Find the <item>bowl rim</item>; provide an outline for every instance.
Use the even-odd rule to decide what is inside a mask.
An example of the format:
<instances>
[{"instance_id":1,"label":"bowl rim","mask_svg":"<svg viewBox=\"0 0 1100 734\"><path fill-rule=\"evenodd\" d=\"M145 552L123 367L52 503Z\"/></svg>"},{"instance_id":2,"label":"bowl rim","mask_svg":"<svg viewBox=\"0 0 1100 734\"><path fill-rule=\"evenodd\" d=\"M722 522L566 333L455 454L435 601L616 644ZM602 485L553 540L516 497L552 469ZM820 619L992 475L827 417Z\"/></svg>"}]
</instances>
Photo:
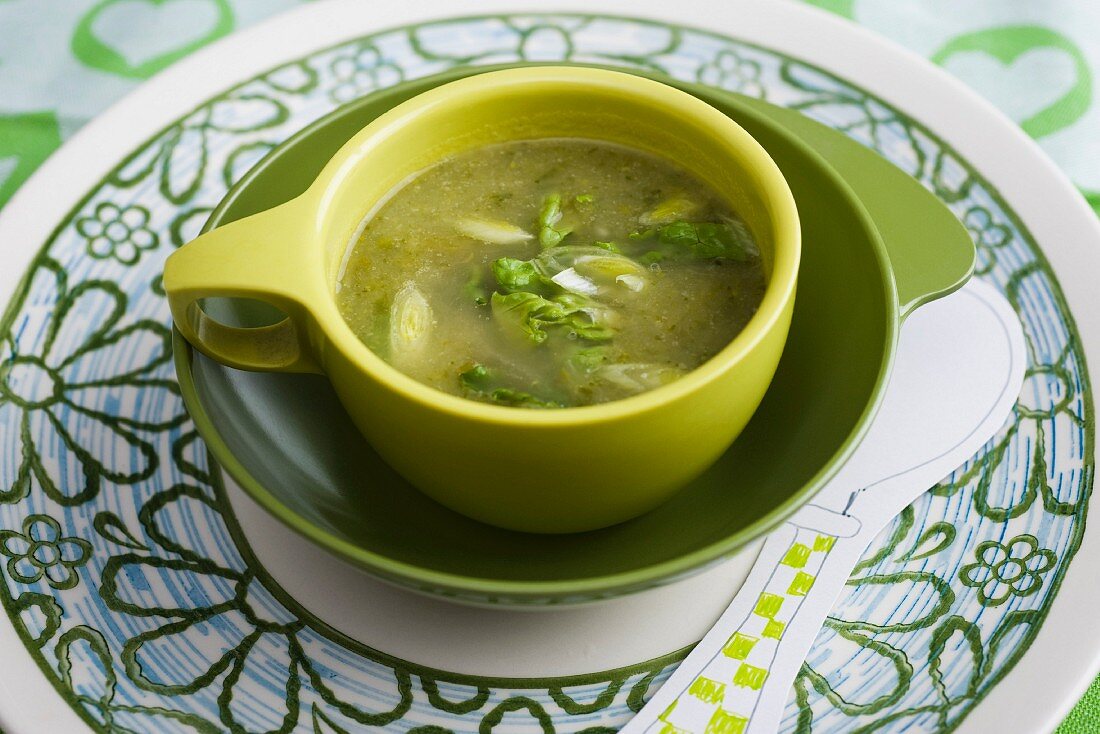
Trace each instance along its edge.
<instances>
[{"instance_id":1,"label":"bowl rim","mask_svg":"<svg viewBox=\"0 0 1100 734\"><path fill-rule=\"evenodd\" d=\"M540 604L582 596L584 601L619 596L657 586L697 573L729 556L782 523L820 489L841 468L861 441L882 401L889 372L895 356L899 329L898 298L887 251L872 217L846 181L818 152L798 137L782 132L792 146L833 183L868 236L868 242L881 275L884 299L885 344L875 383L855 426L831 458L804 485L755 522L691 552L639 568L574 579L530 581L489 578L430 569L390 557L342 539L297 514L250 474L225 442L198 395L191 364L196 351L177 330L173 329L173 357L183 400L200 436L219 463L250 497L289 528L375 576L411 591L498 604ZM379 90L332 110L283 141L230 188L211 214L206 229L217 225L245 188L283 151L361 105L369 104L380 95L393 94L408 87L484 73L482 68L462 67L410 80ZM702 96L725 98L737 104L741 112L770 127L783 129L765 116L738 103L736 95L694 83L668 78L668 83ZM623 69L625 73L658 78L665 78L650 71ZM484 67L485 72L495 68L516 68L516 64Z\"/></svg>"},{"instance_id":2,"label":"bowl rim","mask_svg":"<svg viewBox=\"0 0 1100 734\"><path fill-rule=\"evenodd\" d=\"M468 106L482 98L544 90L545 94L563 86L611 98L623 98L664 110L695 123L723 144L753 178L753 188L762 197L774 237L773 266L759 307L741 331L714 356L675 381L643 393L604 403L549 410L530 410L475 401L428 386L403 373L372 352L351 329L336 305L334 274L324 273L324 302L303 303L326 341L362 374L377 382L381 388L430 411L476 423L511 427L560 429L615 422L662 408L704 388L743 362L782 321L784 312L794 298L801 255L801 233L796 203L782 173L765 149L742 126L706 102L675 87L652 78L591 65L529 64L488 68L482 73L457 77L422 92L386 111L345 142L294 204L316 212L317 247L331 246L323 240L334 215L330 206L343 182L373 149L386 144L387 138L418 118ZM307 132L328 114L299 132ZM354 243L344 243L345 256ZM324 348L319 353L324 370ZM280 144L289 144L298 134Z\"/></svg>"}]
</instances>

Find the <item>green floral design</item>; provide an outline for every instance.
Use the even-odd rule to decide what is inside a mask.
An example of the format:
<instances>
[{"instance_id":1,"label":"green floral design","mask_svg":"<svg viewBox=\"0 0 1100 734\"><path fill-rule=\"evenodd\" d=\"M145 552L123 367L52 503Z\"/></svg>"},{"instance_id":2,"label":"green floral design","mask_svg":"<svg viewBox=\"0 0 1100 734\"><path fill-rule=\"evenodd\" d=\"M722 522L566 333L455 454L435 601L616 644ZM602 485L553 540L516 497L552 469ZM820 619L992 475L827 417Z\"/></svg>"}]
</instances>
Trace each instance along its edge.
<instances>
[{"instance_id":1,"label":"green floral design","mask_svg":"<svg viewBox=\"0 0 1100 734\"><path fill-rule=\"evenodd\" d=\"M38 618L38 633L29 640L31 649L39 650L50 641L61 627L64 616L64 611L52 595L33 591L24 591L11 602L10 607L14 614L19 615L21 621L26 625L30 619Z\"/></svg>"},{"instance_id":2,"label":"green floral design","mask_svg":"<svg viewBox=\"0 0 1100 734\"><path fill-rule=\"evenodd\" d=\"M330 64L330 70L336 82L329 95L331 100L337 104L343 104L376 89L391 86L403 80L403 73L400 67L386 60L372 43L363 43L338 54Z\"/></svg>"},{"instance_id":3,"label":"green floral design","mask_svg":"<svg viewBox=\"0 0 1100 734\"><path fill-rule=\"evenodd\" d=\"M202 107L174 126L161 136L157 145L144 148L112 175L113 183L121 188L130 188L153 174L157 178L161 194L171 203L181 205L191 201L202 185L207 169L209 135L216 133L241 133L258 131L276 127L288 119L289 111L284 104L268 94L250 91L237 93ZM304 89L317 82L315 76L307 75L306 80L299 82ZM190 158L194 153L199 156L197 166Z\"/></svg>"},{"instance_id":4,"label":"green floral design","mask_svg":"<svg viewBox=\"0 0 1100 734\"><path fill-rule=\"evenodd\" d=\"M1051 550L1039 548L1037 539L1031 535L1020 535L1004 544L994 541L986 541L979 544L975 551L976 562L963 566L959 574L960 581L968 587L976 588L982 606L1001 606L1012 596L1027 597L1037 594L1043 583L1043 576L1056 565L1056 554Z\"/></svg>"},{"instance_id":5,"label":"green floral design","mask_svg":"<svg viewBox=\"0 0 1100 734\"><path fill-rule=\"evenodd\" d=\"M828 618L814 650L820 650L817 660L812 653L801 669L794 686L795 713L793 730L799 734L836 730L866 733L892 730L917 721L925 731L934 723L934 731L951 731L959 724L958 709L971 707L1004 674L989 663L1010 640L1037 630L1043 614L1037 609L1013 609L990 631L958 614L950 614L956 603L956 590L932 572L905 570L891 573L854 576L847 583L853 590L853 597L882 588L893 589L909 585L905 599L924 599L924 605L913 605L897 619L892 611L882 620ZM1022 562L1027 571L1041 576L1055 566L1053 552L1038 549L1033 536L1019 536L1007 545L1024 544L1009 550L994 541L978 545L978 576L989 571L985 561L999 566L1001 572L1029 596L1037 592L1042 581L1022 583L1011 563ZM884 563L906 564L947 551L956 539L938 522L925 531L905 553L893 556L915 525L915 512L912 505L901 514L885 545L859 564L864 568ZM905 700L919 684L919 672L908 646L900 643L908 633L930 629L927 645L927 671L936 698L914 704ZM831 657L873 667L878 685L868 686L853 693L847 689L843 664L833 663L825 673L814 667ZM969 565L960 574L960 581L968 587ZM986 605L981 588L977 594L983 606L997 606L1008 599ZM1005 554L987 552L984 546L998 546ZM860 606L850 598L843 607ZM882 612L871 612L868 616L881 616ZM815 707L814 694L820 697Z\"/></svg>"},{"instance_id":6,"label":"green floral design","mask_svg":"<svg viewBox=\"0 0 1100 734\"><path fill-rule=\"evenodd\" d=\"M799 61L704 32L639 21L583 16L522 16L437 22L375 34L275 69L213 99L162 131L121 164L58 228L5 315L0 333L0 427L15 426L14 480L0 488L0 512L17 532L28 513L54 518L65 536L84 535L106 550L81 572L86 582L56 596L46 572L31 590L8 570L2 602L46 674L93 729L108 732L257 730L343 732L399 727L422 734L496 730L611 732L664 679L683 651L627 668L568 679L490 680L419 667L345 638L280 590L248 550L218 476L183 417L168 371L167 332L158 259L192 237L229 185L278 142L340 100L425 71L518 58L620 64L674 73L750 94L766 94L875 148L919 179L953 208L988 254L988 279L1002 287L1030 331L1029 385L1010 422L984 452L903 514L862 563L817 647L838 651L832 661L811 656L795 687L791 725L801 732L882 730L910 724L949 732L1012 667L1039 629L1080 539L1092 478L1091 393L1074 327L1053 275L1028 233L986 181L922 125L867 92ZM961 514L980 518L985 535L1019 536L1031 518L1063 525L1057 563L1040 571L1049 552L1036 546L1024 568L1042 578L1026 596L1009 592L1003 604L981 607L974 597L1004 592L986 587L988 567L973 570L978 595L959 576L961 566L990 561L1009 577L1029 548L1013 544L1005 557L975 556L967 533L942 519L922 527L917 518L947 518L941 506L954 502ZM367 668L385 679L385 706L358 695L323 660L334 653L355 661L354 684ZM113 221L154 233L160 247L131 251L108 246ZM1070 482L1054 459L1067 425L1080 432L1082 465ZM265 674L282 700L262 710L249 703L249 682ZM854 690L840 660L846 651L882 684ZM192 520L231 550L192 547L180 539ZM155 393L173 407L152 418L120 397ZM121 624L88 626L70 599L98 607ZM872 603L878 594L893 593L923 604L886 613ZM184 646L203 649L192 671L162 664ZM1041 283L1055 313L1037 316L1030 289ZM230 628L240 633L218 648L203 644L210 632ZM121 507L94 501L109 482L118 486ZM70 475L59 476L44 447L63 453ZM88 434L111 438L112 452L85 445ZM1023 475L1018 492L1004 491L1009 471ZM478 24L480 44L453 42ZM147 589L201 590L153 598ZM139 223L132 207L145 207L150 215ZM127 320L127 310L156 318ZM1023 576L1011 588L1031 589ZM30 550L13 540L12 553Z\"/></svg>"},{"instance_id":7,"label":"green floral design","mask_svg":"<svg viewBox=\"0 0 1100 734\"><path fill-rule=\"evenodd\" d=\"M917 126L897 109L886 105L874 97L828 75L811 69L800 63L787 61L782 64L779 71L782 81L805 94L804 98L787 106L826 124L877 151L891 150L890 160L918 180L923 179L927 172L928 155L924 143L926 136Z\"/></svg>"},{"instance_id":8,"label":"green floral design","mask_svg":"<svg viewBox=\"0 0 1100 734\"><path fill-rule=\"evenodd\" d=\"M119 681L110 647L102 633L88 625L78 625L68 630L60 636L54 649L61 681L74 695L74 700L86 710L92 712L99 729L108 734L134 734L172 730L172 724L182 725L186 731L196 734L217 734L224 729L198 715L158 706L138 705L117 700ZM78 682L78 678L91 680Z\"/></svg>"},{"instance_id":9,"label":"green floral design","mask_svg":"<svg viewBox=\"0 0 1100 734\"><path fill-rule=\"evenodd\" d=\"M1065 421L1092 436L1088 420L1077 412L1082 396L1082 386L1074 379L1070 364L1078 345L1075 339L1069 340L1058 356L1045 364L1034 358L1035 347L1030 338L1028 344L1031 357L1025 376L1025 388L1014 409L1014 420L1003 429L990 448L942 483L932 488L932 495L950 497L967 488L973 488L973 507L980 516L996 522L1005 522L1026 515L1038 500L1045 512L1058 517L1076 517L1083 514L1085 507L1081 500L1063 499L1052 481L1048 455L1048 434L1058 421ZM1022 435L1030 437L1031 448L1023 491L1013 494L1013 503L1001 507L990 501L1010 450ZM1009 279L1004 293L1018 313L1023 307L1021 291L1029 280L1037 276L1038 270L1034 263L1018 269ZM1047 405L1033 405L1029 387L1036 383L1048 385L1057 399Z\"/></svg>"},{"instance_id":10,"label":"green floral design","mask_svg":"<svg viewBox=\"0 0 1100 734\"><path fill-rule=\"evenodd\" d=\"M266 684L276 683L287 705L270 731L286 734L310 721L315 731L348 732L367 727L385 727L406 720L417 698L425 699L432 709L449 714L473 717L483 730L491 730L507 716L512 723L525 716L545 734L555 731L554 715L586 716L603 712L620 700L632 711L640 710L654 680L668 666L669 658L586 678L584 685L600 687L594 698L577 701L569 694L570 679L528 682L548 699L519 694L500 697L489 682L450 674L385 657L376 651L359 648L354 651L384 660L389 681L380 697L392 701L388 706L369 709L346 700L344 683L314 657L317 629L339 636L307 613L293 614L272 608L267 576L254 574L255 560L248 556L242 569L218 562L172 538L163 528L178 502L198 503L217 513L226 499L220 485L212 498L204 488L190 484L180 484L152 496L141 508L138 521L150 545L140 545L115 517L110 519L111 532L102 534L124 548L139 548L141 552L124 552L111 556L104 567L99 593L109 609L137 621L146 630L127 639L120 648L119 663L129 681L144 692L180 698L207 692L217 700L218 721L229 731L251 731L248 675L262 669ZM158 665L157 648L194 649L191 641L214 630L239 629L234 642L215 651L199 648L199 658L190 673ZM183 605L156 605L141 594L151 579L168 579L169 588L204 589ZM197 479L207 473L184 459L195 437L190 433L178 441L174 453L181 470ZM111 695L81 697L81 701L105 718L123 713ZM86 628L78 636L109 670L110 651L94 630ZM183 711L145 708L140 713L201 722L211 731L222 731L215 724ZM447 731L427 724L421 731ZM464 690L464 697L455 697L456 684ZM598 726L589 730L593 734L606 730Z\"/></svg>"},{"instance_id":11,"label":"green floral design","mask_svg":"<svg viewBox=\"0 0 1100 734\"><path fill-rule=\"evenodd\" d=\"M306 623L291 616L280 620L263 615L262 606L251 601L261 583L251 572L224 567L164 535L157 526L157 514L169 505L184 498L214 506L203 490L194 486L180 485L153 496L142 508L140 520L150 539L179 558L127 553L111 557L104 569L100 594L109 608L123 614L159 620L155 627L126 641L120 656L130 678L140 689L169 696L192 695L221 681L218 698L220 721L232 731L244 730L246 721L239 721L234 687L247 669L266 664L249 656L260 642L269 657L272 647L284 652L285 665L266 673L282 681L287 710L277 731L288 732L296 726L301 708L299 696L305 678L325 702L361 725L382 726L400 719L411 706L411 681L407 670L394 670L399 700L391 710L366 712L338 699L304 652L297 637ZM197 675L181 679L173 669L155 680L145 671L156 666L145 665L145 647L179 636L185 640L197 627L207 629L217 625L219 615L244 617L248 632L229 648L205 659ZM153 606L129 600L121 588L135 578L153 578L166 573L177 576L183 585L190 579L204 578L228 582L231 592L220 598L201 598L190 605L177 607Z\"/></svg>"},{"instance_id":12,"label":"green floral design","mask_svg":"<svg viewBox=\"0 0 1100 734\"><path fill-rule=\"evenodd\" d=\"M97 259L113 258L125 265L135 265L143 252L155 249L159 243L158 236L149 226L149 211L143 207L133 206L122 208L109 202L103 202L96 206L93 214L76 219L76 229L87 241L87 251L90 256Z\"/></svg>"},{"instance_id":13,"label":"green floral design","mask_svg":"<svg viewBox=\"0 0 1100 734\"><path fill-rule=\"evenodd\" d=\"M449 41L448 32L458 21L447 21L410 27L405 33L413 51L424 60L445 63L449 66L477 65L516 59L534 62L549 61L592 61L665 71L659 60L681 48L683 31L680 27L651 25L651 29L661 31L645 39L623 38L621 43L612 44L594 53L578 54L577 38L582 37L604 18L597 16L566 16L531 15L473 18L468 20L485 20L493 25L493 31L506 30L510 32L502 41L471 53L455 51Z\"/></svg>"},{"instance_id":14,"label":"green floral design","mask_svg":"<svg viewBox=\"0 0 1100 734\"><path fill-rule=\"evenodd\" d=\"M997 263L997 250L1002 249L1011 242L1012 234L1010 229L1004 224L995 222L991 213L984 207L976 206L968 209L963 217L963 222L971 236L976 249L975 275L985 275L991 272Z\"/></svg>"},{"instance_id":15,"label":"green floral design","mask_svg":"<svg viewBox=\"0 0 1100 734\"><path fill-rule=\"evenodd\" d=\"M155 373L171 359L170 332L162 323L142 319L123 325L127 298L115 282L92 280L69 287L67 274L58 263L47 259L40 264L40 272L53 281L58 294L56 306L42 329L45 338L30 351L24 351L10 334L0 342L0 417L5 410L19 411L20 460L14 485L0 490L0 503L16 503L29 496L33 480L50 499L62 505L77 506L96 498L105 480L127 485L153 476L159 461L153 445L138 432L167 430L185 421L181 403L174 415L151 420L105 412L99 407L105 395L135 388L161 390L178 397L179 387ZM67 485L54 462L44 460L38 446L45 442L33 439L33 435L51 434L81 465L80 481ZM82 377L91 365L105 361L122 369L108 378ZM118 354L137 342L158 345L151 350L124 357ZM75 345L68 340L73 330L87 329ZM116 450L104 451L102 442L105 435Z\"/></svg>"},{"instance_id":16,"label":"green floral design","mask_svg":"<svg viewBox=\"0 0 1100 734\"><path fill-rule=\"evenodd\" d=\"M23 584L33 584L45 578L46 582L55 589L61 590L74 588L80 581L76 569L86 564L93 549L88 541L73 537L63 537L60 524L50 516L37 514L26 518L22 525L22 532L10 530L0 530L0 553L8 558L6 566L9 576Z\"/></svg>"},{"instance_id":17,"label":"green floral design","mask_svg":"<svg viewBox=\"0 0 1100 734\"><path fill-rule=\"evenodd\" d=\"M735 50L727 49L721 52L712 60L699 68L696 80L710 86L718 87L761 99L766 98L765 90L761 82L761 65L757 61L746 58Z\"/></svg>"}]
</instances>

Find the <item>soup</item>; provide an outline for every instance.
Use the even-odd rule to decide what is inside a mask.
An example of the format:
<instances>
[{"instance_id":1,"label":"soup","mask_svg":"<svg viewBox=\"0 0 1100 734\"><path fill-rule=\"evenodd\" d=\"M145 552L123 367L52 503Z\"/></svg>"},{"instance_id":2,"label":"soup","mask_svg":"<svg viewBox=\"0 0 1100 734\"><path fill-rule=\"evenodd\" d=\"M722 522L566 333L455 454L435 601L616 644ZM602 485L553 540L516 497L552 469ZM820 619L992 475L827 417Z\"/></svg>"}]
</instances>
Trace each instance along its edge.
<instances>
[{"instance_id":1,"label":"soup","mask_svg":"<svg viewBox=\"0 0 1100 734\"><path fill-rule=\"evenodd\" d=\"M542 139L482 147L441 161L402 186L366 221L348 255L338 288L337 303L350 328L376 355L423 384L470 399L522 408L554 408L589 405L623 398L670 383L715 355L742 330L762 300L766 282L757 247L746 225L716 191L689 172L663 159L626 147L584 139Z\"/></svg>"}]
</instances>

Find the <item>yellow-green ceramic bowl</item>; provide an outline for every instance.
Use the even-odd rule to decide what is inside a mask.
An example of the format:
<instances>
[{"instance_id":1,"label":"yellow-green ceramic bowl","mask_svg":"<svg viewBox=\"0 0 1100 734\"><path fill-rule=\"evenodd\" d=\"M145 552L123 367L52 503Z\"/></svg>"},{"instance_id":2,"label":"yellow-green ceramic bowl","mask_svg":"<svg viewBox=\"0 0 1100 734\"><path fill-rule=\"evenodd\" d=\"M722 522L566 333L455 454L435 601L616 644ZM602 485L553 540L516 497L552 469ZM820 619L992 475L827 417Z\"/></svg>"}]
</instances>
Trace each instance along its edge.
<instances>
[{"instance_id":1,"label":"yellow-green ceramic bowl","mask_svg":"<svg viewBox=\"0 0 1100 734\"><path fill-rule=\"evenodd\" d=\"M791 320L800 255L800 230L794 199L779 169L762 147L737 123L699 99L659 82L614 71L575 67L536 67L480 74L432 89L382 115L343 146L304 194L278 207L210 231L170 256L163 283L179 331L202 353L229 366L248 370L325 373L360 431L387 462L426 494L460 513L500 527L543 533L581 532L622 522L656 507L713 463L742 431L767 391L782 353ZM400 373L368 350L343 321L334 299L342 260L363 218L392 189L413 174L450 155L485 144L548 137L584 137L628 145L677 161L724 194L750 227L760 247L769 282L762 303L744 331L711 360L676 382L641 395L602 405L542 411L486 405L436 391ZM225 326L204 315L198 302L211 296L259 299L279 308L288 318L271 326L248 329Z\"/></svg>"}]
</instances>

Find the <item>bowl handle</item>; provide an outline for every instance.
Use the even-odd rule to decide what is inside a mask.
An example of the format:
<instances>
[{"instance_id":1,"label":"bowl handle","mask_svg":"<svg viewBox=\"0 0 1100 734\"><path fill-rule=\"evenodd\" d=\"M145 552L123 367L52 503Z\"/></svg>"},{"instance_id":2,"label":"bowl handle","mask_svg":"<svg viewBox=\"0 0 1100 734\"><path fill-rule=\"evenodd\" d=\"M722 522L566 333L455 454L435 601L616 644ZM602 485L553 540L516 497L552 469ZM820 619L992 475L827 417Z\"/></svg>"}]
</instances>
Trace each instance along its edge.
<instances>
[{"instance_id":1,"label":"bowl handle","mask_svg":"<svg viewBox=\"0 0 1100 734\"><path fill-rule=\"evenodd\" d=\"M872 150L799 112L752 99L738 96L740 102L781 124L817 151L845 180L870 214L884 242L894 276L899 306L899 315L902 320L923 304L949 294L962 287L972 275L975 261L975 249L969 233L947 206L911 176Z\"/></svg>"},{"instance_id":2,"label":"bowl handle","mask_svg":"<svg viewBox=\"0 0 1100 734\"><path fill-rule=\"evenodd\" d=\"M265 212L220 226L203 234L172 254L165 264L163 283L176 327L190 344L203 354L227 366L243 370L318 373L322 372L310 343L308 326L313 320L306 305L311 302L309 291L317 256L308 226L314 219L296 199ZM254 327L240 327L224 324L207 314L201 306L202 299L219 297L254 299L276 307L286 316L276 324Z\"/></svg>"},{"instance_id":3,"label":"bowl handle","mask_svg":"<svg viewBox=\"0 0 1100 734\"><path fill-rule=\"evenodd\" d=\"M970 279L975 265L975 246L968 231L949 208L914 178L873 151L851 140L851 147L841 154L839 150L832 150L828 160L847 181L870 213L883 240L893 272L898 298L900 319L904 319L921 305L956 291Z\"/></svg>"}]
</instances>

